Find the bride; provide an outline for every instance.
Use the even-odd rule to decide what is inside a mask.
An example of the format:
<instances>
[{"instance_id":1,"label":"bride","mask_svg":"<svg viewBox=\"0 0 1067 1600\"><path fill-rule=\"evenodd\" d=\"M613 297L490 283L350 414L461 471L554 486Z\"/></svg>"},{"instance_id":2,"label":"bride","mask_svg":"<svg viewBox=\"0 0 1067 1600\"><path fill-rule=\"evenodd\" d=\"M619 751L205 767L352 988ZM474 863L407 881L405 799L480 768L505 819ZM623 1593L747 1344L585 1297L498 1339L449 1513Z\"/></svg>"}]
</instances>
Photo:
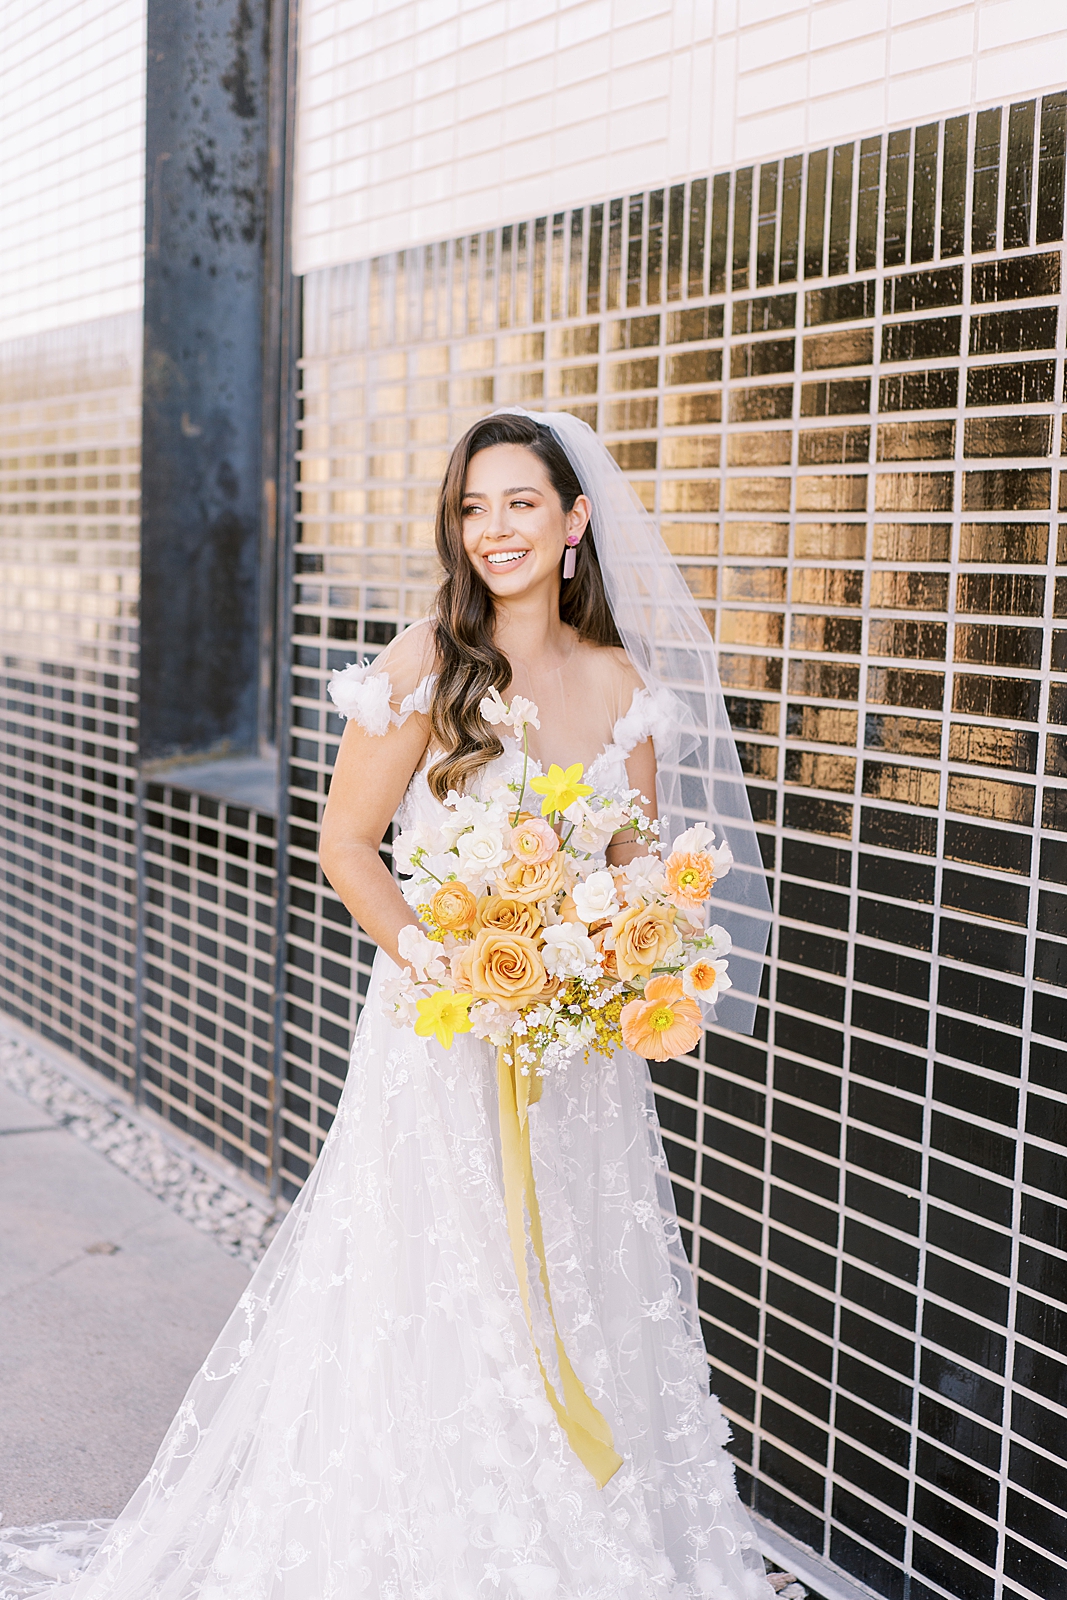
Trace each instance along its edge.
<instances>
[{"instance_id":1,"label":"bride","mask_svg":"<svg viewBox=\"0 0 1067 1600\"><path fill-rule=\"evenodd\" d=\"M730 898L714 905L735 940L728 1026L750 1028L766 925L766 890L705 624L650 520L593 432L570 416L506 411L475 424L454 449L441 493L436 542L445 574L430 621L411 627L371 663L336 674L330 692L347 720L321 833L322 869L378 950L337 1117L316 1168L189 1391L146 1479L86 1564L85 1528L55 1529L51 1546L12 1543L0 1594L87 1600L752 1600L772 1594L724 1450L727 1425L707 1391L707 1369L645 1061L628 1051L571 1062L548 1080L528 1122L559 1347L542 1296L527 1323L504 1210L493 1049L467 1033L449 1051L395 1022L382 991L396 985L416 919L378 851L396 813L407 830L439 819L449 791L483 792L515 777L522 749L499 739L479 708L492 689L536 703L529 756L542 767L580 762L600 793L655 795L664 840L699 820L715 824L733 847ZM611 1435L611 1466L597 1474L577 1455L552 1403L564 1358ZM609 865L649 849L623 834L606 851Z\"/></svg>"}]
</instances>

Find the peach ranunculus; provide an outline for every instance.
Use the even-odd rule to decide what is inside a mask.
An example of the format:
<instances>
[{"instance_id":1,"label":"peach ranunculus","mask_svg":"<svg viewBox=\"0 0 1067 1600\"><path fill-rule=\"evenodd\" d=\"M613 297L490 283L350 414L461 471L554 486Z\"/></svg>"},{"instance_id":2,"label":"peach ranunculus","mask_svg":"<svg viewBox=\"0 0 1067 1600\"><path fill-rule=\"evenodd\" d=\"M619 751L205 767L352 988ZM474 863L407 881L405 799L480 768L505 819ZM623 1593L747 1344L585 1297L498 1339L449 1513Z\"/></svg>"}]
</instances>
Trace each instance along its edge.
<instances>
[{"instance_id":1,"label":"peach ranunculus","mask_svg":"<svg viewBox=\"0 0 1067 1600\"><path fill-rule=\"evenodd\" d=\"M431 914L438 928L447 933L459 933L471 930L477 918L478 902L467 886L457 881L450 881L441 885L434 894L430 903Z\"/></svg>"},{"instance_id":2,"label":"peach ranunculus","mask_svg":"<svg viewBox=\"0 0 1067 1600\"><path fill-rule=\"evenodd\" d=\"M522 817L512 830L509 843L513 856L523 863L532 865L547 861L560 849L560 839L545 819L537 817Z\"/></svg>"},{"instance_id":3,"label":"peach ranunculus","mask_svg":"<svg viewBox=\"0 0 1067 1600\"><path fill-rule=\"evenodd\" d=\"M541 918L533 905L521 900L500 895L485 895L478 901L478 923L480 927L493 928L500 932L520 934L532 938L541 926Z\"/></svg>"},{"instance_id":4,"label":"peach ranunculus","mask_svg":"<svg viewBox=\"0 0 1067 1600\"><path fill-rule=\"evenodd\" d=\"M703 1030L699 1004L684 995L681 980L671 976L658 976L647 982L644 998L632 1000L622 1009L620 1020L624 1044L635 1053L654 1060L666 1060L688 1053L697 1043Z\"/></svg>"},{"instance_id":5,"label":"peach ranunculus","mask_svg":"<svg viewBox=\"0 0 1067 1600\"><path fill-rule=\"evenodd\" d=\"M674 908L637 903L615 918L611 926L614 942L617 968L620 978L629 981L647 977L678 939L674 924Z\"/></svg>"},{"instance_id":6,"label":"peach ranunculus","mask_svg":"<svg viewBox=\"0 0 1067 1600\"><path fill-rule=\"evenodd\" d=\"M667 894L682 905L701 905L710 897L715 881L714 863L706 852L687 853L674 852L667 859L665 866Z\"/></svg>"},{"instance_id":7,"label":"peach ranunculus","mask_svg":"<svg viewBox=\"0 0 1067 1600\"><path fill-rule=\"evenodd\" d=\"M491 928L482 928L471 945L471 989L478 998L491 1000L508 1009L518 1009L542 993L547 981L546 969L533 939L521 934L503 933Z\"/></svg>"},{"instance_id":8,"label":"peach ranunculus","mask_svg":"<svg viewBox=\"0 0 1067 1600\"><path fill-rule=\"evenodd\" d=\"M515 859L508 862L496 874L496 884L501 896L533 903L549 899L562 887L564 879L563 856L558 852L547 860L536 863L528 863Z\"/></svg>"}]
</instances>

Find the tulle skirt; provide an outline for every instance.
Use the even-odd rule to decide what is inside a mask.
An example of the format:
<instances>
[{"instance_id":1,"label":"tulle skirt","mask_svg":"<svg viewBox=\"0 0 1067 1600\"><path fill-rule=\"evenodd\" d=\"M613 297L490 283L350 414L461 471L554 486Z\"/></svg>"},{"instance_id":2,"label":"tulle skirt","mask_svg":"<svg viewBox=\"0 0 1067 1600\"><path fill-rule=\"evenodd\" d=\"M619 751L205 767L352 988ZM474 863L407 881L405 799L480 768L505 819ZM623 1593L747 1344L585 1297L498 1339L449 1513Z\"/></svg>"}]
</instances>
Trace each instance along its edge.
<instances>
[{"instance_id":1,"label":"tulle skirt","mask_svg":"<svg viewBox=\"0 0 1067 1600\"><path fill-rule=\"evenodd\" d=\"M49 1595L54 1600L569 1600L761 1600L771 1592L725 1453L726 1425L709 1392L688 1264L682 1251L646 1063L630 1053L574 1062L530 1110L533 1159L557 1324L585 1391L607 1420L624 1465L601 1491L573 1452L550 1409L520 1297L503 1203L494 1051L466 1034L448 1051L392 1024L377 996L387 959L379 954L339 1110L317 1166L187 1394L146 1479L107 1535L70 1524L43 1538L7 1536L0 1596ZM545 1306L535 1297L534 1330L551 1376L554 1370Z\"/></svg>"}]
</instances>

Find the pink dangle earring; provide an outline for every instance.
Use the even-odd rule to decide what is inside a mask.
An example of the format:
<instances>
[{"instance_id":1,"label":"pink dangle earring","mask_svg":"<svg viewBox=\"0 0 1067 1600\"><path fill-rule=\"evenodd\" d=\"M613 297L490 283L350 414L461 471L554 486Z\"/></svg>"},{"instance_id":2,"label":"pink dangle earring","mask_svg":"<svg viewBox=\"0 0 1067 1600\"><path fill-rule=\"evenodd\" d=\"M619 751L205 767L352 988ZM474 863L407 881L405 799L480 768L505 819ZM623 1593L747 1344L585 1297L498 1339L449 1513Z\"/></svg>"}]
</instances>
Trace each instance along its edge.
<instances>
[{"instance_id":1,"label":"pink dangle earring","mask_svg":"<svg viewBox=\"0 0 1067 1600\"><path fill-rule=\"evenodd\" d=\"M577 538L568 538L566 542L567 547L565 552L562 575L564 580L568 580L574 577L576 565L576 547L579 542Z\"/></svg>"}]
</instances>

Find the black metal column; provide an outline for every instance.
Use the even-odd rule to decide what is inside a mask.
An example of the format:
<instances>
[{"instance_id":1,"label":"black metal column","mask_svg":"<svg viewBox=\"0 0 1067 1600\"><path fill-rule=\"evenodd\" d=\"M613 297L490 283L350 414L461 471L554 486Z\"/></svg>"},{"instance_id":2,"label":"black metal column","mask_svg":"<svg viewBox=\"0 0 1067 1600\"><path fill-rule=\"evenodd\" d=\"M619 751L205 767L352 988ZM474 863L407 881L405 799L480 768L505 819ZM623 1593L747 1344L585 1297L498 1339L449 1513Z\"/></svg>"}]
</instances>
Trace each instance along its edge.
<instances>
[{"instance_id":1,"label":"black metal column","mask_svg":"<svg viewBox=\"0 0 1067 1600\"><path fill-rule=\"evenodd\" d=\"M141 646L141 755L146 763L193 755L255 752L264 735L264 653L270 651L270 621L262 615L271 584L264 582L264 475L276 479L276 466L263 460L265 340L270 322L266 312L269 185L280 176L270 157L270 0L148 0Z\"/></svg>"}]
</instances>

